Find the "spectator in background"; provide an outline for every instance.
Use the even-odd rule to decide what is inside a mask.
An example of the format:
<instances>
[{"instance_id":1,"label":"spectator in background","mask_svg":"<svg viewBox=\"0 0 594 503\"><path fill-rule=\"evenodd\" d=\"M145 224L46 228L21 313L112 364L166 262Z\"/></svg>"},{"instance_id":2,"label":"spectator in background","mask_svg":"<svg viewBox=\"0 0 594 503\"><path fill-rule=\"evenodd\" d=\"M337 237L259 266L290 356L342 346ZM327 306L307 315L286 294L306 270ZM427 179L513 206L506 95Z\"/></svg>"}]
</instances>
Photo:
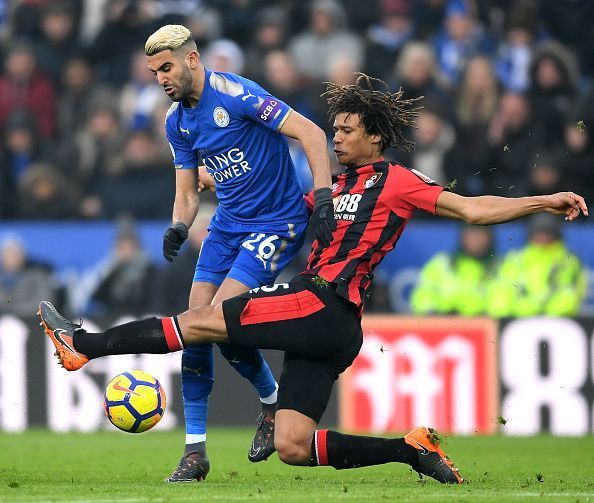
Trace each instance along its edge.
<instances>
[{"instance_id":1,"label":"spectator in background","mask_svg":"<svg viewBox=\"0 0 594 503\"><path fill-rule=\"evenodd\" d=\"M272 95L277 97L289 105L295 110L320 125L327 123L326 116L326 110L322 102L319 98L321 91L316 87L320 92L313 91L301 85L294 61L290 54L285 51L276 50L268 53L264 60L264 68L263 87L269 91Z\"/></svg>"},{"instance_id":2,"label":"spectator in background","mask_svg":"<svg viewBox=\"0 0 594 503\"><path fill-rule=\"evenodd\" d=\"M502 96L499 107L492 120L487 135L489 146L489 172L485 178L486 192L491 194L511 196L516 195L525 195L527 190L529 163L535 153L542 144L534 130L534 121L532 121L532 112L529 101L524 95L508 92Z\"/></svg>"},{"instance_id":3,"label":"spectator in background","mask_svg":"<svg viewBox=\"0 0 594 503\"><path fill-rule=\"evenodd\" d=\"M113 164L122 150L124 141L117 112L111 105L99 104L91 110L85 126L75 137L71 148L64 152L64 159L61 164L68 177L76 181L81 189L82 198L79 213L85 218L96 218L100 216L102 209L101 201L97 193L98 187L103 179L112 168Z\"/></svg>"},{"instance_id":4,"label":"spectator in background","mask_svg":"<svg viewBox=\"0 0 594 503\"><path fill-rule=\"evenodd\" d=\"M242 49L233 41L226 39L219 39L209 44L203 54L202 58L205 66L211 70L217 72L241 74L244 68L245 58Z\"/></svg>"},{"instance_id":5,"label":"spectator in background","mask_svg":"<svg viewBox=\"0 0 594 503\"><path fill-rule=\"evenodd\" d=\"M457 180L456 191L464 195L472 196L485 193L486 179L489 167L488 144L486 138L487 131L497 109L499 94L498 85L489 59L483 56L476 56L471 59L463 75L461 84L456 95L454 110L454 115L457 137L455 147L448 153L448 178Z\"/></svg>"},{"instance_id":6,"label":"spectator in background","mask_svg":"<svg viewBox=\"0 0 594 503\"><path fill-rule=\"evenodd\" d=\"M0 169L0 220L10 219L14 213L14 182L8 170L4 169ZM0 155L2 154L2 150L0 148Z\"/></svg>"},{"instance_id":7,"label":"spectator in background","mask_svg":"<svg viewBox=\"0 0 594 503\"><path fill-rule=\"evenodd\" d=\"M415 169L444 186L451 182L446 174L445 159L447 152L453 147L455 140L455 131L451 124L447 121L447 117L439 104L431 101L426 101L416 120L416 127L413 131L415 146L412 156L411 167Z\"/></svg>"},{"instance_id":8,"label":"spectator in background","mask_svg":"<svg viewBox=\"0 0 594 503\"><path fill-rule=\"evenodd\" d=\"M13 235L5 235L0 242L0 314L11 314L29 320L37 310L39 299L48 295L52 302L57 302L57 291L50 271L45 268L28 261L24 245L19 236Z\"/></svg>"},{"instance_id":9,"label":"spectator in background","mask_svg":"<svg viewBox=\"0 0 594 503\"><path fill-rule=\"evenodd\" d=\"M478 129L483 136L497 108L499 96L498 85L489 59L484 56L475 56L469 61L463 76L459 90L456 97L455 116L457 125L462 129Z\"/></svg>"},{"instance_id":10,"label":"spectator in background","mask_svg":"<svg viewBox=\"0 0 594 503\"><path fill-rule=\"evenodd\" d=\"M594 3L590 0L565 1L553 0L538 0L539 8L539 17L550 34L570 49L578 58L582 69L588 78L592 78L594 74L594 30L592 29L594 21Z\"/></svg>"},{"instance_id":11,"label":"spectator in background","mask_svg":"<svg viewBox=\"0 0 594 503\"><path fill-rule=\"evenodd\" d=\"M334 0L314 0L311 9L310 29L298 35L290 42L289 49L295 61L299 73L311 81L328 80L328 69L332 60L341 56L346 56L351 59L355 68L362 69L364 64L364 47L361 38L347 30L347 22L345 13L340 4Z\"/></svg>"},{"instance_id":12,"label":"spectator in background","mask_svg":"<svg viewBox=\"0 0 594 503\"><path fill-rule=\"evenodd\" d=\"M168 262L161 270L157 271L154 282L154 286L151 290L154 294L151 304L153 312L169 315L188 309L188 300L192 283L192 276L187 273L195 268L203 241L208 234L208 225L214 213L215 204L203 203L201 197L200 207L196 218L189 230L188 239L188 246L184 246L174 262Z\"/></svg>"},{"instance_id":13,"label":"spectator in background","mask_svg":"<svg viewBox=\"0 0 594 503\"><path fill-rule=\"evenodd\" d=\"M171 151L166 134L166 130L163 126L166 116L171 104L164 100L158 103L156 108L153 111L150 124L148 128L154 139L155 144L159 152L158 157L162 159L168 159L167 166L170 166L171 160Z\"/></svg>"},{"instance_id":14,"label":"spectator in background","mask_svg":"<svg viewBox=\"0 0 594 503\"><path fill-rule=\"evenodd\" d=\"M562 237L561 220L547 213L532 216L528 225L529 240L524 248L510 252L505 256L498 273L497 280L492 287L488 301L489 315L500 317L522 317L542 315L553 316L574 316L578 314L586 289L586 271L577 257L565 245Z\"/></svg>"},{"instance_id":15,"label":"spectator in background","mask_svg":"<svg viewBox=\"0 0 594 503\"><path fill-rule=\"evenodd\" d=\"M439 31L443 25L445 8L449 0L415 0L414 5L414 12L416 28L418 38L425 40L429 39Z\"/></svg>"},{"instance_id":16,"label":"spectator in background","mask_svg":"<svg viewBox=\"0 0 594 503\"><path fill-rule=\"evenodd\" d=\"M419 279L411 295L411 309L416 314L459 314L465 316L478 316L486 313L488 293L492 280L496 275L498 261L494 253L492 230L487 227L464 225L461 230L458 250L453 253L438 253L420 270Z\"/></svg>"},{"instance_id":17,"label":"spectator in background","mask_svg":"<svg viewBox=\"0 0 594 503\"><path fill-rule=\"evenodd\" d=\"M529 95L534 114L533 119L541 130L543 144L550 146L561 142L566 119L573 108L576 96L576 87L578 75L578 69L575 58L567 49L557 42L552 41L541 44L536 50L530 68L530 80L531 84Z\"/></svg>"},{"instance_id":18,"label":"spectator in background","mask_svg":"<svg viewBox=\"0 0 594 503\"><path fill-rule=\"evenodd\" d=\"M133 315L142 315L147 309L150 293L150 285L153 279L154 270L150 259L142 248L133 221L123 220L119 222L119 228L111 255L98 267L99 281L91 297L92 303L91 311L97 315L108 313L115 316L126 314Z\"/></svg>"},{"instance_id":19,"label":"spectator in background","mask_svg":"<svg viewBox=\"0 0 594 503\"><path fill-rule=\"evenodd\" d=\"M56 99L53 87L49 79L38 70L36 56L31 46L24 43L18 43L13 46L9 52L5 62L5 73L0 76L0 123L5 123L12 111L23 108L29 111L36 119L39 132L44 138L51 138L54 132L56 119L55 114Z\"/></svg>"},{"instance_id":20,"label":"spectator in background","mask_svg":"<svg viewBox=\"0 0 594 503\"><path fill-rule=\"evenodd\" d=\"M18 194L17 213L20 218L32 220L64 220L77 218L77 198L79 191L75 183L66 179L62 172L48 164L40 163L31 165L19 180L18 187Z\"/></svg>"},{"instance_id":21,"label":"spectator in background","mask_svg":"<svg viewBox=\"0 0 594 503\"><path fill-rule=\"evenodd\" d=\"M184 8L185 16L185 21L177 21L169 24L184 24L190 29L198 47L205 47L214 40L222 37L222 15L220 11L202 4L199 8L188 10ZM158 19L154 24L161 25L167 24ZM197 1L201 4L201 0Z\"/></svg>"},{"instance_id":22,"label":"spectator in background","mask_svg":"<svg viewBox=\"0 0 594 503\"><path fill-rule=\"evenodd\" d=\"M391 79L392 87L395 89L402 87L404 94L407 98L414 99L424 96L426 98L438 101L447 102L448 97L446 93L439 82L434 50L428 43L414 41L408 43L402 50L394 68L395 72L394 78Z\"/></svg>"},{"instance_id":23,"label":"spectator in background","mask_svg":"<svg viewBox=\"0 0 594 503\"><path fill-rule=\"evenodd\" d=\"M412 0L382 0L379 23L372 25L367 32L366 73L385 80L389 80L391 70L402 48L413 39L415 32L412 14Z\"/></svg>"},{"instance_id":24,"label":"spectator in background","mask_svg":"<svg viewBox=\"0 0 594 503\"><path fill-rule=\"evenodd\" d=\"M594 124L591 121L587 126L583 120L579 119L582 115L577 113L565 123L563 138L563 146L559 154L559 168L564 177L569 178L571 185L580 187L588 204L594 201L594 145L591 128ZM594 114L594 109L590 109L586 113Z\"/></svg>"},{"instance_id":25,"label":"spectator in background","mask_svg":"<svg viewBox=\"0 0 594 503\"><path fill-rule=\"evenodd\" d=\"M75 14L69 2L58 1L49 3L41 8L41 18L40 22L41 36L35 48L41 70L52 79L52 83L56 87L60 84L64 67L67 60L80 51L78 46Z\"/></svg>"},{"instance_id":26,"label":"spectator in background","mask_svg":"<svg viewBox=\"0 0 594 503\"><path fill-rule=\"evenodd\" d=\"M0 43L4 42L8 35L8 20L9 0L0 0Z\"/></svg>"},{"instance_id":27,"label":"spectator in background","mask_svg":"<svg viewBox=\"0 0 594 503\"><path fill-rule=\"evenodd\" d=\"M86 123L92 109L99 104L111 104L116 99L112 91L104 85L95 81L93 69L88 60L81 56L75 56L66 62L62 72L62 78L61 91L58 103L58 135L61 144L60 149L71 149L74 137Z\"/></svg>"},{"instance_id":28,"label":"spectator in background","mask_svg":"<svg viewBox=\"0 0 594 503\"><path fill-rule=\"evenodd\" d=\"M528 168L529 183L526 192L528 194L550 194L555 192L568 190L569 186L576 186L567 175L562 177L560 168L562 156L551 151L545 151L535 155Z\"/></svg>"},{"instance_id":29,"label":"spectator in background","mask_svg":"<svg viewBox=\"0 0 594 503\"><path fill-rule=\"evenodd\" d=\"M108 19L102 27L96 37L87 49L87 55L92 64L96 66L98 78L111 87L118 89L128 81L130 76L130 61L133 52L144 46L144 42L151 30L150 6L147 2L135 0L109 0L108 5Z\"/></svg>"},{"instance_id":30,"label":"spectator in background","mask_svg":"<svg viewBox=\"0 0 594 503\"><path fill-rule=\"evenodd\" d=\"M135 130L128 134L122 153L113 159L110 170L100 183L97 189L97 193L100 197L103 216L110 218L125 214L137 218L168 218L171 214L171 204L175 196L174 170L163 167L170 165L170 151L165 158L151 130Z\"/></svg>"},{"instance_id":31,"label":"spectator in background","mask_svg":"<svg viewBox=\"0 0 594 503\"><path fill-rule=\"evenodd\" d=\"M158 0L157 2L153 1L150 6L157 25L172 24L177 24L184 21L189 13L195 13L198 15L204 15L205 8L204 7L204 0Z\"/></svg>"},{"instance_id":32,"label":"spectator in background","mask_svg":"<svg viewBox=\"0 0 594 503\"><path fill-rule=\"evenodd\" d=\"M538 7L535 0L516 0L512 5L507 21L507 27L504 40L500 43L495 61L496 74L505 90L516 92L524 92L528 90L529 84L529 67L531 62L538 19L537 12Z\"/></svg>"},{"instance_id":33,"label":"spectator in background","mask_svg":"<svg viewBox=\"0 0 594 503\"><path fill-rule=\"evenodd\" d=\"M165 101L163 94L162 88L157 84L153 75L147 67L146 56L143 49L133 52L131 64L132 70L131 78L121 90L119 96L119 106L121 122L124 127L129 130L142 129L147 128L150 124L153 112L160 102Z\"/></svg>"},{"instance_id":34,"label":"spectator in background","mask_svg":"<svg viewBox=\"0 0 594 503\"><path fill-rule=\"evenodd\" d=\"M487 35L482 26L475 18L470 2L466 0L449 0L445 10L445 19L443 27L434 39L434 45L437 56L438 66L442 76L450 87L455 87L469 59L478 54L491 54L494 49L494 43Z\"/></svg>"},{"instance_id":35,"label":"spectator in background","mask_svg":"<svg viewBox=\"0 0 594 503\"><path fill-rule=\"evenodd\" d=\"M262 82L265 78L265 74L266 70L262 63L273 52L283 51L286 44L287 30L287 18L283 9L278 7L268 7L259 12L256 18L256 28L255 35L246 50L246 69L245 76L257 82Z\"/></svg>"},{"instance_id":36,"label":"spectator in background","mask_svg":"<svg viewBox=\"0 0 594 503\"><path fill-rule=\"evenodd\" d=\"M254 22L254 13L257 12L259 5L263 4L262 0L216 0L212 3L218 4L219 9L225 14L222 16L223 30L223 36L232 40L243 47L247 45L253 36Z\"/></svg>"},{"instance_id":37,"label":"spectator in background","mask_svg":"<svg viewBox=\"0 0 594 503\"><path fill-rule=\"evenodd\" d=\"M5 125L5 132L0 152L0 171L2 172L3 198L2 204L5 209L7 216L15 216L19 213L16 204L16 191L18 183L33 163L51 159L52 155L48 142L38 134L34 118L27 110L14 110Z\"/></svg>"}]
</instances>

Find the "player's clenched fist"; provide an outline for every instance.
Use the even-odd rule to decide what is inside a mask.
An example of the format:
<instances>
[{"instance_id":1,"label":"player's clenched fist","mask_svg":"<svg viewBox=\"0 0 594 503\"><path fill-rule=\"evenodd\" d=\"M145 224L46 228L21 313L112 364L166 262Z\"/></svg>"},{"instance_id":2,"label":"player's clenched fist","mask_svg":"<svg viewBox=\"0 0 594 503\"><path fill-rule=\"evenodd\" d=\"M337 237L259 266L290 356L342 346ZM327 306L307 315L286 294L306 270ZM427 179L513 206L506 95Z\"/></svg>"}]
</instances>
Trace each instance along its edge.
<instances>
[{"instance_id":1,"label":"player's clenched fist","mask_svg":"<svg viewBox=\"0 0 594 503\"><path fill-rule=\"evenodd\" d=\"M334 210L332 198L332 193L330 188L324 187L314 191L314 205L309 224L314 230L316 237L323 247L328 247L332 239L332 234L336 227L336 222L334 216Z\"/></svg>"},{"instance_id":2,"label":"player's clenched fist","mask_svg":"<svg viewBox=\"0 0 594 503\"><path fill-rule=\"evenodd\" d=\"M188 237L188 227L182 222L176 222L172 227L168 228L163 237L163 252L164 258L170 262L176 257L181 246Z\"/></svg>"}]
</instances>

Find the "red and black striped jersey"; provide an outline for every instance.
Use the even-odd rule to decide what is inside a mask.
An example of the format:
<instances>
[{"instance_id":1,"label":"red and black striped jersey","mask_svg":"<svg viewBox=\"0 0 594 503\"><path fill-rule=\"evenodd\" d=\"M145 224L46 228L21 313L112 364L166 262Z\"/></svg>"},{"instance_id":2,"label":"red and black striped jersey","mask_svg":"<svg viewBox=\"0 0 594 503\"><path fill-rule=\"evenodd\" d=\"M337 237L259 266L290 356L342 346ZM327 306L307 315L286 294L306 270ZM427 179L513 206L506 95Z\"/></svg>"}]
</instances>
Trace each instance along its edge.
<instances>
[{"instance_id":1,"label":"red and black striped jersey","mask_svg":"<svg viewBox=\"0 0 594 503\"><path fill-rule=\"evenodd\" d=\"M332 187L335 217L337 224L330 246L323 248L318 242L314 241L304 274L318 275L334 285L337 293L362 309L365 292L373 277L373 271L387 253L394 248L414 210L419 209L435 214L437 197L444 189L423 174L386 161L380 161L348 171L338 176ZM313 207L313 193L305 197L308 207Z\"/></svg>"}]
</instances>

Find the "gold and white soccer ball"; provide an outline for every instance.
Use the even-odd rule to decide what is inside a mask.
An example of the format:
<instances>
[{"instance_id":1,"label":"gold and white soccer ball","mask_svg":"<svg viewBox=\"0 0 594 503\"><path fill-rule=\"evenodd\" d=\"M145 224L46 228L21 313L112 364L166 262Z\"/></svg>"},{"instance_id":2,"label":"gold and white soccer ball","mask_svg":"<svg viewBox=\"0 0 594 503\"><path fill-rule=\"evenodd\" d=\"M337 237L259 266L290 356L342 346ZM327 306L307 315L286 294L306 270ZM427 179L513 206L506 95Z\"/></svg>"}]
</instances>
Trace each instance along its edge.
<instances>
[{"instance_id":1,"label":"gold and white soccer ball","mask_svg":"<svg viewBox=\"0 0 594 503\"><path fill-rule=\"evenodd\" d=\"M121 430L132 433L140 433L148 430L155 426L163 416L166 405L165 393L158 380L150 374L140 370L131 370L117 375L107 385L104 396L104 407L108 418L112 424Z\"/></svg>"}]
</instances>

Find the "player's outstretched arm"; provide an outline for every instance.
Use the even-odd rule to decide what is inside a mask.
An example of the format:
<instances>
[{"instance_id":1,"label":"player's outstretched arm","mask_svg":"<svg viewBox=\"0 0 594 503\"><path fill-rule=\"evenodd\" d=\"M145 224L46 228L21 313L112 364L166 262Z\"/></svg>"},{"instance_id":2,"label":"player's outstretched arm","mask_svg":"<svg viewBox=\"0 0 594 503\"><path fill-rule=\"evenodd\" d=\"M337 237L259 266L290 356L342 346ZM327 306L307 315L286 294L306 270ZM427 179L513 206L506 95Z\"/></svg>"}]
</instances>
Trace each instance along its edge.
<instances>
[{"instance_id":1,"label":"player's outstretched arm","mask_svg":"<svg viewBox=\"0 0 594 503\"><path fill-rule=\"evenodd\" d=\"M550 195L545 195L515 198L492 196L467 197L445 191L437 198L436 213L440 216L459 219L472 224L483 225L494 224L506 222L538 212L547 212L558 215L565 215L566 221L573 221L582 213L588 217L588 209L583 197L571 192L562 192Z\"/></svg>"}]
</instances>

